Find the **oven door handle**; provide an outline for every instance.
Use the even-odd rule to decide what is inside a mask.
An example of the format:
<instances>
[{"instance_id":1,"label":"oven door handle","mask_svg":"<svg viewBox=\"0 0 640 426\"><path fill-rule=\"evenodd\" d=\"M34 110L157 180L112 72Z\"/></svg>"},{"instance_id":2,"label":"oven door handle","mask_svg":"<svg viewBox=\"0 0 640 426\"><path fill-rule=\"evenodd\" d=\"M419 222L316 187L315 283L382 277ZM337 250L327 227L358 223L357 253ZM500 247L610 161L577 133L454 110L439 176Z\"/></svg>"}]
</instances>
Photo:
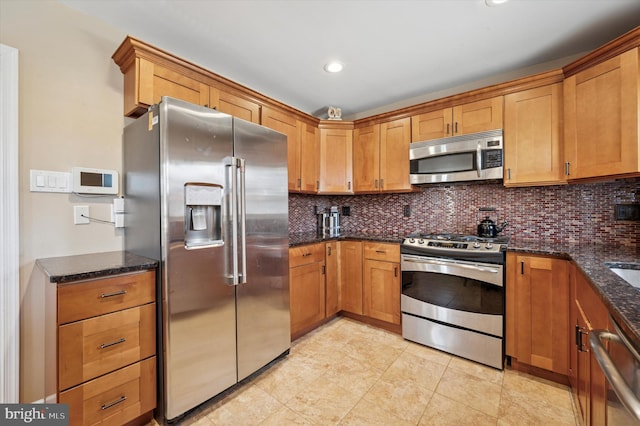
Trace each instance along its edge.
<instances>
[{"instance_id":1,"label":"oven door handle","mask_svg":"<svg viewBox=\"0 0 640 426\"><path fill-rule=\"evenodd\" d=\"M619 370L611 359L602 342L603 339L621 344L630 349L619 336L606 330L592 330L590 336L590 343L597 361L610 384L622 403L627 409L636 419L640 420L640 402L632 390L627 384ZM637 358L637 353L631 349L632 354Z\"/></svg>"},{"instance_id":2,"label":"oven door handle","mask_svg":"<svg viewBox=\"0 0 640 426\"><path fill-rule=\"evenodd\" d=\"M414 263L419 263L435 265L444 266L451 266L483 272L494 273L496 274L500 272L498 268L487 268L475 265L470 265L458 262L441 260L423 259L412 258L409 260L405 258L405 262Z\"/></svg>"}]
</instances>

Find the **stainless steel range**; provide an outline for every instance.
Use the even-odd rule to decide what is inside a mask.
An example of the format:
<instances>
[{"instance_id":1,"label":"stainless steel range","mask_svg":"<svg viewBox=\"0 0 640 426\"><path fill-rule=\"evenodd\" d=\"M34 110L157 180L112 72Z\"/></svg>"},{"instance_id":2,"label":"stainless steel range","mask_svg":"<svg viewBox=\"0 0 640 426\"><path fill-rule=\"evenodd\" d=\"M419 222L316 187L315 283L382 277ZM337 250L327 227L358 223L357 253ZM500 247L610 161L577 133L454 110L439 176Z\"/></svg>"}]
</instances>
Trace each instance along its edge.
<instances>
[{"instance_id":1,"label":"stainless steel range","mask_svg":"<svg viewBox=\"0 0 640 426\"><path fill-rule=\"evenodd\" d=\"M403 338L497 368L502 370L504 357L504 275L505 253L509 237L487 238L457 234L416 234L405 237L401 245L402 289L401 301Z\"/></svg>"}]
</instances>

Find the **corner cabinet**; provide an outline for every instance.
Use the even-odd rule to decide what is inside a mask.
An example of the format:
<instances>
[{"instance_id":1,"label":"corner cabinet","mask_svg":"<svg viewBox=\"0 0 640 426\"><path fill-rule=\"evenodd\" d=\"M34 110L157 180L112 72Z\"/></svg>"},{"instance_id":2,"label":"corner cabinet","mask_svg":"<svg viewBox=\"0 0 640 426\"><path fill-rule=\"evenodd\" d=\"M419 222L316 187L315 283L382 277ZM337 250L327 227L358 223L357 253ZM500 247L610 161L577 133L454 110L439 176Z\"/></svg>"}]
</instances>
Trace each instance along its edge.
<instances>
[{"instance_id":1,"label":"corner cabinet","mask_svg":"<svg viewBox=\"0 0 640 426\"><path fill-rule=\"evenodd\" d=\"M639 113L640 91L639 56L640 48L636 47L609 59L579 71L567 77L564 82L565 150L565 159L568 179L577 179L613 176L633 176L640 175L640 164L639 160L640 142L638 131L639 123Z\"/></svg>"},{"instance_id":2,"label":"corner cabinet","mask_svg":"<svg viewBox=\"0 0 640 426\"><path fill-rule=\"evenodd\" d=\"M411 140L411 123L409 118L392 121L355 129L353 147L353 168L354 192L361 193L393 192L410 191L411 187L409 180L409 148Z\"/></svg>"},{"instance_id":3,"label":"corner cabinet","mask_svg":"<svg viewBox=\"0 0 640 426\"><path fill-rule=\"evenodd\" d=\"M568 260L509 252L507 256L506 289L506 354L516 359L518 363L543 369L566 377L568 372L569 354L569 299Z\"/></svg>"},{"instance_id":4,"label":"corner cabinet","mask_svg":"<svg viewBox=\"0 0 640 426\"><path fill-rule=\"evenodd\" d=\"M504 99L504 154L505 158L504 171L504 186L548 185L566 183L563 165L564 154L562 150L562 83L549 85L506 95Z\"/></svg>"},{"instance_id":5,"label":"corner cabinet","mask_svg":"<svg viewBox=\"0 0 640 426\"><path fill-rule=\"evenodd\" d=\"M493 98L457 105L452 107L426 113L411 117L411 129L412 134L411 141L416 142L447 137L498 129L503 128L503 96L498 96Z\"/></svg>"},{"instance_id":6,"label":"corner cabinet","mask_svg":"<svg viewBox=\"0 0 640 426\"><path fill-rule=\"evenodd\" d=\"M341 310L359 315L363 315L363 301L362 286L363 280L362 259L362 242L358 241L340 241L340 267L341 289Z\"/></svg>"},{"instance_id":7,"label":"corner cabinet","mask_svg":"<svg viewBox=\"0 0 640 426\"><path fill-rule=\"evenodd\" d=\"M352 169L353 123L349 122L331 121L321 121L319 126L320 132L319 167L319 188L318 192L324 194L353 194L353 186Z\"/></svg>"}]
</instances>

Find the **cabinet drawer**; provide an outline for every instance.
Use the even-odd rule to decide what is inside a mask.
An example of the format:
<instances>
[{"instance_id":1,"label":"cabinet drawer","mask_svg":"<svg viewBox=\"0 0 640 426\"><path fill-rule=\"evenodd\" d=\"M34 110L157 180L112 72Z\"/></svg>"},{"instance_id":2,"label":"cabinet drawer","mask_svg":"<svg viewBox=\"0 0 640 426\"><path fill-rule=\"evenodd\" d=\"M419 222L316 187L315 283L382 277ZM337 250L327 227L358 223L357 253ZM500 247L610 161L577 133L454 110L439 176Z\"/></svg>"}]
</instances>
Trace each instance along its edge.
<instances>
[{"instance_id":1,"label":"cabinet drawer","mask_svg":"<svg viewBox=\"0 0 640 426\"><path fill-rule=\"evenodd\" d=\"M58 306L57 310L58 324L63 324L129 308L155 301L155 271L148 271L143 273L130 274L73 284L58 286Z\"/></svg>"},{"instance_id":2,"label":"cabinet drawer","mask_svg":"<svg viewBox=\"0 0 640 426\"><path fill-rule=\"evenodd\" d=\"M153 355L155 351L155 302L105 315L71 323L59 327L58 334L59 355L58 360L58 389L66 389L81 383Z\"/></svg>"},{"instance_id":3,"label":"cabinet drawer","mask_svg":"<svg viewBox=\"0 0 640 426\"><path fill-rule=\"evenodd\" d=\"M294 247L289 249L289 267L291 268L316 262L324 262L324 253L325 243L319 243L317 244L313 244Z\"/></svg>"},{"instance_id":4,"label":"cabinet drawer","mask_svg":"<svg viewBox=\"0 0 640 426\"><path fill-rule=\"evenodd\" d=\"M60 393L59 403L69 404L70 425L95 425L102 424L106 425L125 424L139 416L154 409L156 404L156 358L152 357Z\"/></svg>"},{"instance_id":5,"label":"cabinet drawer","mask_svg":"<svg viewBox=\"0 0 640 426\"><path fill-rule=\"evenodd\" d=\"M367 242L366 242L364 244L364 258L369 259L385 261L396 262L400 262L400 249L399 244Z\"/></svg>"}]
</instances>

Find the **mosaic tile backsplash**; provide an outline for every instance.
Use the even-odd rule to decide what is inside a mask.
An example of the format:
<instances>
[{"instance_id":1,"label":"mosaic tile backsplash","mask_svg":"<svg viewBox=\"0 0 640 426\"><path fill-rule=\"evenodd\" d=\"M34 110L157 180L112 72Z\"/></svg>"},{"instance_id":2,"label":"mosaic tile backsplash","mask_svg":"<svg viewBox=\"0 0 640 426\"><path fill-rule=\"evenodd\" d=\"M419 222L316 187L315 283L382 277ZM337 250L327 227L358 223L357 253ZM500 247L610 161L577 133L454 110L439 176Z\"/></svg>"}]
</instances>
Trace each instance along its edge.
<instances>
[{"instance_id":1,"label":"mosaic tile backsplash","mask_svg":"<svg viewBox=\"0 0 640 426\"><path fill-rule=\"evenodd\" d=\"M488 214L498 225L505 221L509 224L500 235L539 239L546 239L558 242L603 242L635 247L640 246L640 222L614 220L614 204L640 203L640 177L609 182L540 187L506 188L500 183L468 183L436 184L420 187L419 192L412 193L344 196L325 196L289 194L289 233L306 232L316 232L316 218L313 212L314 205L321 209L333 206L350 206L352 215L340 217L343 231L399 236L415 232L448 232L476 234L477 224ZM496 212L481 212L480 207L496 207ZM404 217L405 206L409 206L411 212L409 217Z\"/></svg>"}]
</instances>

